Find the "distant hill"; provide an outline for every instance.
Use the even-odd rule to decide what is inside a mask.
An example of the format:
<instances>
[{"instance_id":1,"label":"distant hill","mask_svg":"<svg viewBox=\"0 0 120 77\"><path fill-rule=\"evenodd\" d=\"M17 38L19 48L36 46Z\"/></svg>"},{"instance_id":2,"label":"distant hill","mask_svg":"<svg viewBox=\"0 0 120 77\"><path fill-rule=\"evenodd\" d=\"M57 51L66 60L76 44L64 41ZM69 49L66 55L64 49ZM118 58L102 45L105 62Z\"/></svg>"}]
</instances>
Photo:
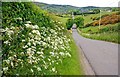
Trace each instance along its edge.
<instances>
[{"instance_id":1,"label":"distant hill","mask_svg":"<svg viewBox=\"0 0 120 77\"><path fill-rule=\"evenodd\" d=\"M61 14L69 13L71 10L80 10L80 8L78 7L67 5L58 5L52 4L40 3L36 2L34 3L40 7L40 8L48 11L49 12Z\"/></svg>"},{"instance_id":2,"label":"distant hill","mask_svg":"<svg viewBox=\"0 0 120 77\"><path fill-rule=\"evenodd\" d=\"M70 11L76 11L85 12L83 13L88 12L89 12L93 10L94 9L100 9L104 11L109 11L113 9L111 8L117 8L115 7L103 7L89 6L83 7L79 7L68 5L61 5L49 4L37 2L33 2L41 8L41 9L46 10L49 12L59 14L67 14L72 12Z\"/></svg>"}]
</instances>

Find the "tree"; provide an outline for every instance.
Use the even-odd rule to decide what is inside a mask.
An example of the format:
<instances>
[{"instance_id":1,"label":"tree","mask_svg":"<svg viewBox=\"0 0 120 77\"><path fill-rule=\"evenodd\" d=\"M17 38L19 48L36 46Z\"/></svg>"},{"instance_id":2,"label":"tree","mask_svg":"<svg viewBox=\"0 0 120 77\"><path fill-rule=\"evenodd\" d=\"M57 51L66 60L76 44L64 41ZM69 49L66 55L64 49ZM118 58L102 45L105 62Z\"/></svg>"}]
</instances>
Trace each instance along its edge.
<instances>
[{"instance_id":1,"label":"tree","mask_svg":"<svg viewBox=\"0 0 120 77\"><path fill-rule=\"evenodd\" d=\"M84 25L84 19L82 17L78 17L74 19L74 21L78 28L79 27L83 27Z\"/></svg>"},{"instance_id":2,"label":"tree","mask_svg":"<svg viewBox=\"0 0 120 77\"><path fill-rule=\"evenodd\" d=\"M66 25L68 30L70 30L74 23L73 19L68 19Z\"/></svg>"},{"instance_id":3,"label":"tree","mask_svg":"<svg viewBox=\"0 0 120 77\"><path fill-rule=\"evenodd\" d=\"M92 11L96 14L100 13L100 9L95 9Z\"/></svg>"}]
</instances>

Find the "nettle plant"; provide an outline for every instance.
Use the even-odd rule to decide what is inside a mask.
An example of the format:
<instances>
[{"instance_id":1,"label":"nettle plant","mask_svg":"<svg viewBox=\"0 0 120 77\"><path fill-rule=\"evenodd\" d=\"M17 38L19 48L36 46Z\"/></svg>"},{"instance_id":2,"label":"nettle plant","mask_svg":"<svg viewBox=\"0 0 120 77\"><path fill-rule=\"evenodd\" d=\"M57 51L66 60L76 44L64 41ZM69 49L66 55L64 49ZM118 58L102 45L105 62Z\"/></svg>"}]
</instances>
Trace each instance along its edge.
<instances>
[{"instance_id":1,"label":"nettle plant","mask_svg":"<svg viewBox=\"0 0 120 77\"><path fill-rule=\"evenodd\" d=\"M45 75L58 74L58 72L56 66L62 63L63 59L69 57L67 58L71 57L70 52L69 54L70 49L69 44L70 40L66 35L65 36L63 31L66 30L62 27L57 24L61 25L60 22L52 20L52 19L48 21L55 24L52 24L53 27L48 26L48 27L41 26L34 23L32 23L32 21L25 20L25 19L21 17L16 17L18 18L7 18L6 21L10 22L9 23L9 25L5 25L7 24L3 23L3 29L1 29L1 31L3 34L3 43L2 47L3 55L3 63L2 61L3 73L5 75ZM6 20L4 18L3 21L5 21Z\"/></svg>"}]
</instances>

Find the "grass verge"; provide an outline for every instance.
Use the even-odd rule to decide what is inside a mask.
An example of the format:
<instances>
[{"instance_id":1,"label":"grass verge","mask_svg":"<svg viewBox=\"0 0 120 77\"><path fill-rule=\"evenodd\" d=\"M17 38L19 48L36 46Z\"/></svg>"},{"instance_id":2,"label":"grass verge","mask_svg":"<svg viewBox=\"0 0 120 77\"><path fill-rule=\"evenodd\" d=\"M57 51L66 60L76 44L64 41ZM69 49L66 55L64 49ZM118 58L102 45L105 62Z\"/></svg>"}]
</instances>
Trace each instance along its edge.
<instances>
[{"instance_id":1,"label":"grass verge","mask_svg":"<svg viewBox=\"0 0 120 77\"><path fill-rule=\"evenodd\" d=\"M106 26L101 26L101 30L98 29L99 26L95 26L94 28L94 26L88 27L87 28L79 29L80 30L79 33L81 35L87 38L93 39L106 41L115 43L119 43L120 45L120 41L118 40L120 40L119 29L119 24L118 26L119 23L115 24L110 24Z\"/></svg>"},{"instance_id":2,"label":"grass verge","mask_svg":"<svg viewBox=\"0 0 120 77\"><path fill-rule=\"evenodd\" d=\"M71 39L70 46L71 50L70 48L71 52L70 50L71 58L65 58L62 63L58 66L57 67L58 71L60 75L84 75L83 68L80 62L79 54L80 56L79 51L70 33L68 32L66 32L66 35ZM66 29L66 23L68 18L61 17L57 17L56 15L56 19L62 22L63 25L61 26L64 26Z\"/></svg>"},{"instance_id":3,"label":"grass verge","mask_svg":"<svg viewBox=\"0 0 120 77\"><path fill-rule=\"evenodd\" d=\"M72 41L71 40L70 46L71 50L70 54L71 52L71 58L68 58L64 59L62 64L56 67L59 69L58 73L59 71L60 75L84 75L83 68L80 62L79 57L79 51L72 37L70 37Z\"/></svg>"}]
</instances>

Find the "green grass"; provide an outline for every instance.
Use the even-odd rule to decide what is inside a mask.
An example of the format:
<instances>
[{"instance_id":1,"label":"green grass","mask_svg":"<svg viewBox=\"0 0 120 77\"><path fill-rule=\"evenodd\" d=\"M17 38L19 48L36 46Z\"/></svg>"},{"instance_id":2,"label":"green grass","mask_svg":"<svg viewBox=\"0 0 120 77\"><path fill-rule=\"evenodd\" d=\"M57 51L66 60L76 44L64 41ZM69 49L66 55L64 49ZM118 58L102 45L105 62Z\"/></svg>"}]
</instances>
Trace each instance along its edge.
<instances>
[{"instance_id":1,"label":"green grass","mask_svg":"<svg viewBox=\"0 0 120 77\"><path fill-rule=\"evenodd\" d=\"M62 64L58 66L57 66L59 70L60 75L84 75L83 68L80 62L79 56L79 54L80 56L79 51L70 33L66 32L66 36L67 34L68 38L69 36L72 41L70 43L71 52L69 53L73 56L70 58L68 58L64 59ZM60 23L61 21L63 25L61 26L65 26L63 27L67 28L66 25L67 19L69 18L60 17L56 16L56 19L60 21Z\"/></svg>"},{"instance_id":2,"label":"green grass","mask_svg":"<svg viewBox=\"0 0 120 77\"><path fill-rule=\"evenodd\" d=\"M59 66L57 66L59 70L60 75L84 75L83 68L80 62L79 57L80 53L79 55L79 51L72 37L71 36L71 40L72 40L70 44L70 46L72 51L70 52L72 56L71 58L67 58L63 60L63 63Z\"/></svg>"},{"instance_id":3,"label":"green grass","mask_svg":"<svg viewBox=\"0 0 120 77\"><path fill-rule=\"evenodd\" d=\"M60 17L56 16L55 17L58 21L62 22L62 25L66 28L67 28L66 25L66 23L69 18L64 17Z\"/></svg>"},{"instance_id":4,"label":"green grass","mask_svg":"<svg viewBox=\"0 0 120 77\"><path fill-rule=\"evenodd\" d=\"M83 36L89 38L99 40L107 41L116 43L120 43L120 41L118 41L120 37L119 33L118 35L119 27L119 23L115 23L117 24L110 24L105 26L101 25L100 29L101 28L99 31L99 26L94 26L96 27L92 26L86 28L78 29L81 31L79 33Z\"/></svg>"},{"instance_id":5,"label":"green grass","mask_svg":"<svg viewBox=\"0 0 120 77\"><path fill-rule=\"evenodd\" d=\"M89 23L93 22L94 21L90 18L93 17L99 17L100 16L99 12L98 14L89 14L85 16L79 15L74 16L77 17L83 17L84 19L84 25L88 24ZM101 13L101 17L103 15L115 13L116 12L108 12L102 11Z\"/></svg>"}]
</instances>

